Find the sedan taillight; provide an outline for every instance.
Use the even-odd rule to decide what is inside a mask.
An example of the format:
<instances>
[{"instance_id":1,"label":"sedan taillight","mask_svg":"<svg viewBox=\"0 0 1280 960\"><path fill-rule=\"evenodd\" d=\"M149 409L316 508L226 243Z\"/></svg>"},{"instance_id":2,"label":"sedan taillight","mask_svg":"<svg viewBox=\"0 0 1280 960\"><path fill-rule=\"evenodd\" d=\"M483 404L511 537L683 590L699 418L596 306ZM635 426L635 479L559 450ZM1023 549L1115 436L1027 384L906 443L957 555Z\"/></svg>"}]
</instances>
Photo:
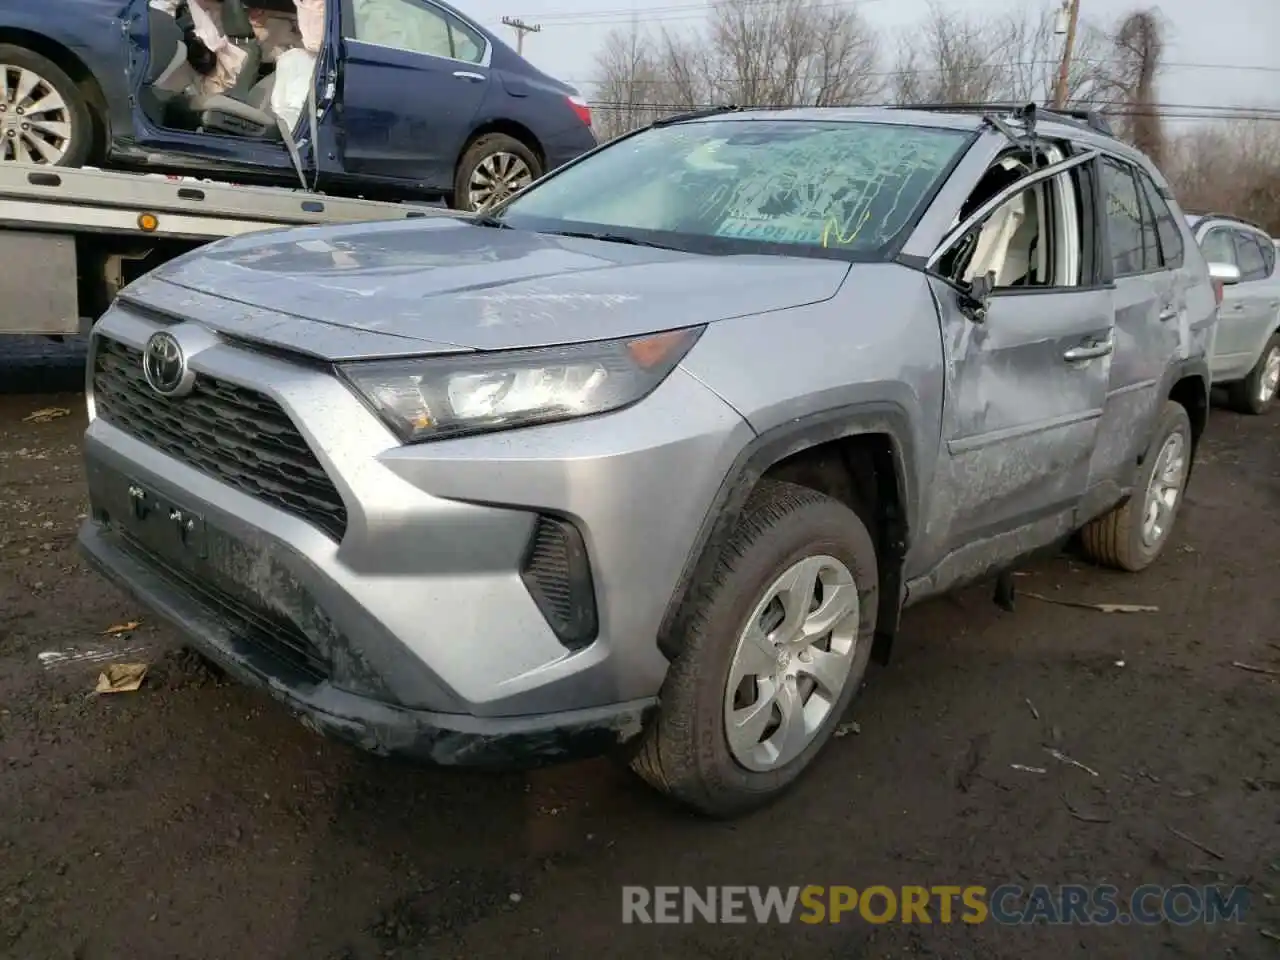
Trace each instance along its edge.
<instances>
[{"instance_id":1,"label":"sedan taillight","mask_svg":"<svg viewBox=\"0 0 1280 960\"><path fill-rule=\"evenodd\" d=\"M578 117L589 128L592 124L591 110L586 100L580 96L573 95L566 98L571 108Z\"/></svg>"}]
</instances>

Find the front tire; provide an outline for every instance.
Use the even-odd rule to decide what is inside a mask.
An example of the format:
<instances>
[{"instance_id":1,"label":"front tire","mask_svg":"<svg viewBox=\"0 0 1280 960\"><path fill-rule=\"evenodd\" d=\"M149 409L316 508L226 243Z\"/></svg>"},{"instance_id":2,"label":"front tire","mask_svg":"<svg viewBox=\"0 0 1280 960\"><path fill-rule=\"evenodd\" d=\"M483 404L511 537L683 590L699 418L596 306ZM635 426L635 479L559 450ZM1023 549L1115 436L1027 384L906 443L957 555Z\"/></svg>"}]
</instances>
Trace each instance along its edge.
<instances>
[{"instance_id":1,"label":"front tire","mask_svg":"<svg viewBox=\"0 0 1280 960\"><path fill-rule=\"evenodd\" d=\"M1087 524L1080 533L1084 550L1090 559L1102 565L1131 572L1141 571L1155 561L1167 544L1181 506L1192 457L1192 435L1189 417L1183 406L1173 401L1166 401L1154 438L1132 496L1123 504Z\"/></svg>"},{"instance_id":2,"label":"front tire","mask_svg":"<svg viewBox=\"0 0 1280 960\"><path fill-rule=\"evenodd\" d=\"M1228 388L1230 406L1238 412L1250 415L1262 415L1270 409L1280 386L1280 334L1273 334L1264 347L1257 362L1246 378Z\"/></svg>"},{"instance_id":3,"label":"front tire","mask_svg":"<svg viewBox=\"0 0 1280 960\"><path fill-rule=\"evenodd\" d=\"M878 569L872 537L856 513L832 498L793 484L765 480L757 487L722 551L714 575L696 592L683 648L671 666L661 693L658 713L645 732L630 765L651 786L704 815L725 818L740 815L777 799L807 770L830 737L863 681L869 660L878 607Z\"/></svg>"},{"instance_id":4,"label":"front tire","mask_svg":"<svg viewBox=\"0 0 1280 960\"><path fill-rule=\"evenodd\" d=\"M85 97L72 79L52 61L25 48L8 44L0 44L0 119L0 163L17 162L64 167L81 167L88 161L94 144L95 130L93 116Z\"/></svg>"},{"instance_id":5,"label":"front tire","mask_svg":"<svg viewBox=\"0 0 1280 960\"><path fill-rule=\"evenodd\" d=\"M520 141L506 134L492 133L481 136L465 151L457 169L451 208L472 212L483 206L495 204L542 176L542 163L530 148Z\"/></svg>"}]
</instances>

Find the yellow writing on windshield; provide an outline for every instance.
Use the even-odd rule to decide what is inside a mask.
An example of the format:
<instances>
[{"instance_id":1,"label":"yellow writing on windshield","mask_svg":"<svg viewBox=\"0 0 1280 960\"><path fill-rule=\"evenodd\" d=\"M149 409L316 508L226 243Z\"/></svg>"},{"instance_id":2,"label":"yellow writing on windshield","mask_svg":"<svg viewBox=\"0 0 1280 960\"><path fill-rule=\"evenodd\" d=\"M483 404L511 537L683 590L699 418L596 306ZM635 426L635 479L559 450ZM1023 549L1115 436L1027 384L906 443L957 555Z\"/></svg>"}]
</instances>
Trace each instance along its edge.
<instances>
[{"instance_id":1,"label":"yellow writing on windshield","mask_svg":"<svg viewBox=\"0 0 1280 960\"><path fill-rule=\"evenodd\" d=\"M870 210L865 208L858 221L847 235L842 233L839 221L833 218L826 220L821 237L821 244L825 249L830 245L830 241L834 237L836 243L840 245L850 244L856 239L860 231L866 224L870 218Z\"/></svg>"}]
</instances>

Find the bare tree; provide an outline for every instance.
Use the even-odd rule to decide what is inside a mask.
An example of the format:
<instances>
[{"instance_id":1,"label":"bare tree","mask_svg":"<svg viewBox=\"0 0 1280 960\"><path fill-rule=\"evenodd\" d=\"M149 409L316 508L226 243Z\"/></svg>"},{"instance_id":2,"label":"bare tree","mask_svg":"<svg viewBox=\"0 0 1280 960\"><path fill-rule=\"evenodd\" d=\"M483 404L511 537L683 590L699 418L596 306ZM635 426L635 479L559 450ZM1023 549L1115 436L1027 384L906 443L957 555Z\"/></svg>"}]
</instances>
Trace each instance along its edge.
<instances>
[{"instance_id":1,"label":"bare tree","mask_svg":"<svg viewBox=\"0 0 1280 960\"><path fill-rule=\"evenodd\" d=\"M1234 119L1200 127L1171 140L1165 154L1165 172L1173 184L1181 205L1189 211L1225 211L1264 225L1275 236L1280 236L1280 123L1270 120Z\"/></svg>"},{"instance_id":2,"label":"bare tree","mask_svg":"<svg viewBox=\"0 0 1280 960\"><path fill-rule=\"evenodd\" d=\"M1049 3L1037 8L1032 7L1013 12L1002 18L997 28L1002 40L1005 91L1009 100L1043 103L1052 102L1062 55L1063 40L1055 32L1058 4ZM1078 26L1072 57L1068 65L1067 103L1103 104L1113 87L1108 76L1110 41L1103 29L1083 18Z\"/></svg>"},{"instance_id":3,"label":"bare tree","mask_svg":"<svg viewBox=\"0 0 1280 960\"><path fill-rule=\"evenodd\" d=\"M1165 147L1162 125L1157 110L1156 84L1164 51L1164 22L1155 8L1133 12L1122 20L1113 36L1112 43L1114 64L1110 79L1114 102L1123 106L1121 127L1128 139L1151 158L1159 166L1163 166Z\"/></svg>"},{"instance_id":4,"label":"bare tree","mask_svg":"<svg viewBox=\"0 0 1280 960\"><path fill-rule=\"evenodd\" d=\"M943 103L991 102L1000 99L1006 88L1004 39L1002 31L979 19L944 7L938 0L931 0L923 22L910 28L900 39L898 53L890 86L894 102L903 105L932 102Z\"/></svg>"},{"instance_id":5,"label":"bare tree","mask_svg":"<svg viewBox=\"0 0 1280 960\"><path fill-rule=\"evenodd\" d=\"M600 78L596 85L595 96L604 105L604 109L598 110L597 133L605 140L653 121L655 117L652 105L662 93L656 53L652 41L641 33L634 22L630 29L611 31L595 59Z\"/></svg>"},{"instance_id":6,"label":"bare tree","mask_svg":"<svg viewBox=\"0 0 1280 960\"><path fill-rule=\"evenodd\" d=\"M874 101L883 81L877 69L876 37L856 8L836 6L822 0L778 0L766 4L755 0L722 0L712 7L705 28L689 38L660 29L655 36L633 24L630 30L612 32L595 60L600 79L594 91L602 131L607 137L650 121L656 115L718 102L748 106L831 105Z\"/></svg>"},{"instance_id":7,"label":"bare tree","mask_svg":"<svg viewBox=\"0 0 1280 960\"><path fill-rule=\"evenodd\" d=\"M880 93L875 35L855 7L834 5L816 0L776 0L767 4L754 0L723 0L712 7L705 42L712 94L742 105L827 105L869 102Z\"/></svg>"}]
</instances>

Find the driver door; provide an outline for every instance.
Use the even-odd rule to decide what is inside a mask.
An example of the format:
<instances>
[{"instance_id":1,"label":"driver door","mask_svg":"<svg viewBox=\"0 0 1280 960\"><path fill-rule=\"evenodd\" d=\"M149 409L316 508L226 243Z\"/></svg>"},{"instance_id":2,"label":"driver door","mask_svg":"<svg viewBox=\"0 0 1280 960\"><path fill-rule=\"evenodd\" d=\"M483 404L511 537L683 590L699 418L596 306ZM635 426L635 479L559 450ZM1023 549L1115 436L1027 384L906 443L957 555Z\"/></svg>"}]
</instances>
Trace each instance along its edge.
<instances>
[{"instance_id":1,"label":"driver door","mask_svg":"<svg viewBox=\"0 0 1280 960\"><path fill-rule=\"evenodd\" d=\"M1068 533L1089 480L1089 467L1106 398L1114 331L1112 291L1094 281L1090 153L1042 169L1002 189L946 238L930 260L931 284L940 312L946 374L942 445L937 488L950 492L934 499L931 533L953 563L969 551L982 551L982 564L997 565ZM993 288L981 308L964 293L972 280L985 275Z\"/></svg>"}]
</instances>

